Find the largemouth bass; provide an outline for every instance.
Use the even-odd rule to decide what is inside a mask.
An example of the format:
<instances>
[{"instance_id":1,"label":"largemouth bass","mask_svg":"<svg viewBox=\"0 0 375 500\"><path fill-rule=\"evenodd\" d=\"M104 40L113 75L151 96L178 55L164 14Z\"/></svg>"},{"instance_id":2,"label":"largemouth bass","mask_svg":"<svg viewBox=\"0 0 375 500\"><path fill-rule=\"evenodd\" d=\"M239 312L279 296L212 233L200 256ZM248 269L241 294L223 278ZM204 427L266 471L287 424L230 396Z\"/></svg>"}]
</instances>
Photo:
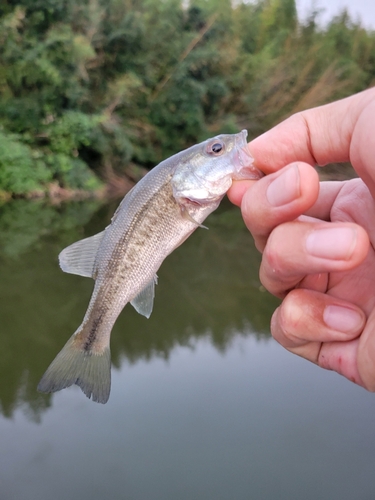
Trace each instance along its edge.
<instances>
[{"instance_id":1,"label":"largemouth bass","mask_svg":"<svg viewBox=\"0 0 375 500\"><path fill-rule=\"evenodd\" d=\"M59 256L60 267L66 272L94 278L95 284L90 302L82 323L50 365L38 385L38 391L49 393L77 384L88 397L99 403L106 403L109 397L111 380L110 336L113 325L125 305L130 302L138 312L148 318L152 312L157 271L166 257L187 239L218 206L234 179L259 179L263 174L254 167L246 142L247 132L243 131L237 134L221 135L191 147L167 159L154 168L126 194L115 213L109 226L100 233L72 244L62 251Z\"/></svg>"}]
</instances>

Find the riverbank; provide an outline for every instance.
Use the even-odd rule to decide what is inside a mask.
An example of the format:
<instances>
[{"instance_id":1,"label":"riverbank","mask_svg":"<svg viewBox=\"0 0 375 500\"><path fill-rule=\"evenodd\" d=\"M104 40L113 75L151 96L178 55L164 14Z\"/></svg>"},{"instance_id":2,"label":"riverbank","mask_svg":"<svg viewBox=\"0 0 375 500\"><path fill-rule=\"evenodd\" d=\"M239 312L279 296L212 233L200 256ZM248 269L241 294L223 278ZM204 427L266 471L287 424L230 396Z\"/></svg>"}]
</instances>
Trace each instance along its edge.
<instances>
[{"instance_id":1,"label":"riverbank","mask_svg":"<svg viewBox=\"0 0 375 500\"><path fill-rule=\"evenodd\" d=\"M30 200L43 199L48 199L53 203L58 203L68 201L78 201L90 199L105 200L117 199L123 197L148 171L139 167L136 175L131 178L127 176L114 176L100 187L99 189L93 190L74 189L64 188L55 183L50 183L45 190L37 190L21 195L16 195L0 190L0 204L19 198ZM316 167L321 181L328 181L332 180L341 181L357 177L356 173L349 163L344 164L333 164L322 167Z\"/></svg>"},{"instance_id":2,"label":"riverbank","mask_svg":"<svg viewBox=\"0 0 375 500\"><path fill-rule=\"evenodd\" d=\"M5 203L14 199L24 199L29 200L48 199L55 203L67 201L78 201L90 199L103 200L108 200L122 197L132 188L141 177L135 180L127 177L117 177L116 177L101 185L100 188L94 190L74 189L61 187L57 182L48 184L45 189L41 189L30 191L21 195L9 193L0 189L0 204Z\"/></svg>"}]
</instances>

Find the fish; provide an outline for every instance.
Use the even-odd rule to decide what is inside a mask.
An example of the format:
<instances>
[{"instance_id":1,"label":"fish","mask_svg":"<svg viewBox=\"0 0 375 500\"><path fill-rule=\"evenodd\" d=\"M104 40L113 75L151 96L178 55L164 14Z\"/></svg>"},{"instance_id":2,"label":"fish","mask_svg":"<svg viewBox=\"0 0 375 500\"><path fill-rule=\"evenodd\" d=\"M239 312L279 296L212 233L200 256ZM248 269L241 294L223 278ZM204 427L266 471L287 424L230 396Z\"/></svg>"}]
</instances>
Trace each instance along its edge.
<instances>
[{"instance_id":1,"label":"fish","mask_svg":"<svg viewBox=\"0 0 375 500\"><path fill-rule=\"evenodd\" d=\"M157 272L165 258L186 240L203 222L217 207L235 179L258 179L264 175L254 165L254 161L247 147L247 130L234 134L222 134L190 147L166 159L149 171L124 197L114 214L109 225L100 233L71 244L59 254L59 265L64 272L93 278L95 283L91 298L85 315L81 324L46 370L38 385L38 392L51 393L77 384L86 396L96 402L104 404L109 400L111 380L110 335L115 321L128 302L139 313L149 319L153 308Z\"/></svg>"}]
</instances>

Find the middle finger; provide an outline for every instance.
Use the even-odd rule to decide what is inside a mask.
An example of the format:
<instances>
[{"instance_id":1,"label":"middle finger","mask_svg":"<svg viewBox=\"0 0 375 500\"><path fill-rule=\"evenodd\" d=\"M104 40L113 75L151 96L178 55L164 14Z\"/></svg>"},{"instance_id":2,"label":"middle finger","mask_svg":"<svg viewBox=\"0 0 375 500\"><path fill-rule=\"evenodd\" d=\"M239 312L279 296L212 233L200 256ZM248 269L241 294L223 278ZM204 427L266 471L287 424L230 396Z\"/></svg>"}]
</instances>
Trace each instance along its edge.
<instances>
[{"instance_id":1,"label":"middle finger","mask_svg":"<svg viewBox=\"0 0 375 500\"><path fill-rule=\"evenodd\" d=\"M369 246L369 241L367 233L362 227L353 223L345 222L334 223L324 222L293 221L282 224L276 227L269 237L264 250L260 271L260 278L264 287L274 295L284 297L286 293L300 283L306 276L332 272L349 270L359 265L366 257Z\"/></svg>"}]
</instances>

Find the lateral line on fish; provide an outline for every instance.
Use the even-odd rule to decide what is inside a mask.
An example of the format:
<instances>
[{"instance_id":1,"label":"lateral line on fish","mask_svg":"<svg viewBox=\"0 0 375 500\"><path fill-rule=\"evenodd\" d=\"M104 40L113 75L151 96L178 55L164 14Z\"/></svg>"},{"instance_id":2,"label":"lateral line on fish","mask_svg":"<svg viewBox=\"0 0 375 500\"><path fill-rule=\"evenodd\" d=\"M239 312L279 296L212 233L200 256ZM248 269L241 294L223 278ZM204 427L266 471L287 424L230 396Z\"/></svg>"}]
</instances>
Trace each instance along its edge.
<instances>
[{"instance_id":1,"label":"lateral line on fish","mask_svg":"<svg viewBox=\"0 0 375 500\"><path fill-rule=\"evenodd\" d=\"M94 319L91 326L90 331L83 345L83 349L86 353L87 352L91 351L91 348L96 339L97 335L97 331L100 325L102 324L103 312L99 315L99 317Z\"/></svg>"},{"instance_id":2,"label":"lateral line on fish","mask_svg":"<svg viewBox=\"0 0 375 500\"><path fill-rule=\"evenodd\" d=\"M148 317L152 310L155 275L166 257L185 241L199 227L206 227L201 224L218 206L234 179L238 178L244 168L253 168L252 179L261 177L262 173L253 167L253 159L240 153L247 146L245 130L237 134L224 134L195 145L161 162L136 184L124 198L115 212L110 225L104 230L103 239L99 242L100 236L96 235L89 242L73 244L70 251L61 252L62 270L96 278L94 289L82 323L50 364L38 385L39 391L51 393L77 383L87 396L97 402L106 403L109 397L111 381L110 338L112 327L126 304L134 302L137 311Z\"/></svg>"},{"instance_id":3,"label":"lateral line on fish","mask_svg":"<svg viewBox=\"0 0 375 500\"><path fill-rule=\"evenodd\" d=\"M116 247L123 245L127 240L131 240L135 232L139 232L140 224L145 220L147 215L149 215L150 211L150 205L156 205L155 202L160 196L161 192L167 188L170 192L170 199L178 206L177 202L173 196L172 191L169 187L169 190L166 182L165 184L152 195L147 202L143 204L139 210L132 219L127 230L121 237Z\"/></svg>"}]
</instances>

